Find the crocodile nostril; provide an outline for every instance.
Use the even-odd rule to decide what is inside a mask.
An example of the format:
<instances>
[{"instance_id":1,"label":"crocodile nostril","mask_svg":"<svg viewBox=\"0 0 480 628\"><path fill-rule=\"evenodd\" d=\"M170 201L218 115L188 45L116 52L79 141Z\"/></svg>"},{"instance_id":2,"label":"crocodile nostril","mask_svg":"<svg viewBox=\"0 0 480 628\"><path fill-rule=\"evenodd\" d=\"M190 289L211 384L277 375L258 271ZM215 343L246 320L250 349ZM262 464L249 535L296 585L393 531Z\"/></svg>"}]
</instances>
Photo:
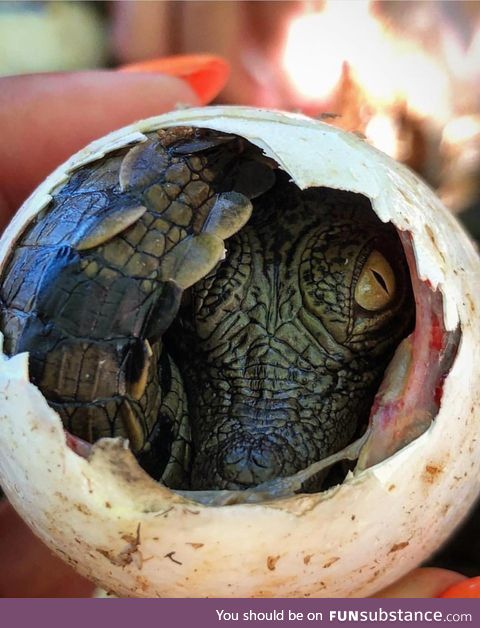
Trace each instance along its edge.
<instances>
[{"instance_id":1,"label":"crocodile nostril","mask_svg":"<svg viewBox=\"0 0 480 628\"><path fill-rule=\"evenodd\" d=\"M238 484L239 487L256 485L279 476L282 471L282 451L266 437L255 439L246 439L242 442L237 442L231 445L223 454L219 464L218 473L226 482Z\"/></svg>"}]
</instances>

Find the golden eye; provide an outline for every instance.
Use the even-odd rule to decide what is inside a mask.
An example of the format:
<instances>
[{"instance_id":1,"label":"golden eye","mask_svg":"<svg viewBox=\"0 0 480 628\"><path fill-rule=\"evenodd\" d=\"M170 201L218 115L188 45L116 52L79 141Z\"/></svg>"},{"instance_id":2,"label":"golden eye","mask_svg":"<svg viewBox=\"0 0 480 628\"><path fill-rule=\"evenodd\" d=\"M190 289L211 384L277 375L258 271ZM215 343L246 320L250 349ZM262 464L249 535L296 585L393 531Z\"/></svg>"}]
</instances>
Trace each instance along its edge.
<instances>
[{"instance_id":1,"label":"golden eye","mask_svg":"<svg viewBox=\"0 0 480 628\"><path fill-rule=\"evenodd\" d=\"M356 303L364 309L368 311L376 311L385 307L394 298L396 286L394 273L390 265L383 255L375 249L369 256L365 263L357 283L354 296Z\"/></svg>"}]
</instances>

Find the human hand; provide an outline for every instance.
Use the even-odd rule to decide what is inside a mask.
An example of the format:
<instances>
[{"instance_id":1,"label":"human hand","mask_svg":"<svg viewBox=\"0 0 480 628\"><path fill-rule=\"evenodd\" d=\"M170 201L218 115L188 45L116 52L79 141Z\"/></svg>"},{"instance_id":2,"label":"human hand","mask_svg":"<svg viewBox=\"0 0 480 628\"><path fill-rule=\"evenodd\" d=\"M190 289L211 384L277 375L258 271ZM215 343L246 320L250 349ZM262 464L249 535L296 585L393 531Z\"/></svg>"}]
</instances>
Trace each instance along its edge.
<instances>
[{"instance_id":1,"label":"human hand","mask_svg":"<svg viewBox=\"0 0 480 628\"><path fill-rule=\"evenodd\" d=\"M204 105L222 89L228 73L227 64L220 59L204 56L159 60L155 66L128 68L129 72L107 71L95 71L18 76L0 79L0 128L3 136L0 145L0 233L18 208L33 189L58 165L89 142L113 130L136 120L163 113L180 105ZM5 500L0 505L0 553L2 565L0 572L0 597L20 597L89 596L94 587L52 554L30 531Z\"/></svg>"},{"instance_id":2,"label":"human hand","mask_svg":"<svg viewBox=\"0 0 480 628\"><path fill-rule=\"evenodd\" d=\"M420 568L414 570L393 584L379 592L373 597L378 598L424 598L447 597L476 597L478 596L464 595L473 579L468 579L464 576L456 572L444 569L434 568ZM477 588L479 597L480 592Z\"/></svg>"},{"instance_id":3,"label":"human hand","mask_svg":"<svg viewBox=\"0 0 480 628\"><path fill-rule=\"evenodd\" d=\"M89 71L73 73L56 73L0 78L0 125L3 140L0 144L0 233L24 199L52 170L72 154L93 140L115 129L137 120L162 113L178 106L206 104L215 97L222 88L228 76L228 65L220 59L206 55L160 59L159 61L128 67L125 72L111 71Z\"/></svg>"},{"instance_id":4,"label":"human hand","mask_svg":"<svg viewBox=\"0 0 480 628\"><path fill-rule=\"evenodd\" d=\"M191 105L204 104L221 90L226 75L216 74L208 86L209 76L199 77L198 64L195 68L195 80L191 80L185 68L171 63L168 70L184 77L183 81L175 77L149 73L163 68L161 64L143 67L149 72L138 72L143 68L136 65L135 72L96 71L71 74L50 74L14 77L0 79L0 127L3 133L0 148L0 231L7 224L16 209L37 184L55 167L90 141L120 126L173 108L178 104ZM3 560L0 575L0 596L90 596L93 587L52 555L27 529L5 501L0 507L0 554ZM460 574L439 569L419 569L379 593L376 597L435 597L451 586L465 580Z\"/></svg>"}]
</instances>

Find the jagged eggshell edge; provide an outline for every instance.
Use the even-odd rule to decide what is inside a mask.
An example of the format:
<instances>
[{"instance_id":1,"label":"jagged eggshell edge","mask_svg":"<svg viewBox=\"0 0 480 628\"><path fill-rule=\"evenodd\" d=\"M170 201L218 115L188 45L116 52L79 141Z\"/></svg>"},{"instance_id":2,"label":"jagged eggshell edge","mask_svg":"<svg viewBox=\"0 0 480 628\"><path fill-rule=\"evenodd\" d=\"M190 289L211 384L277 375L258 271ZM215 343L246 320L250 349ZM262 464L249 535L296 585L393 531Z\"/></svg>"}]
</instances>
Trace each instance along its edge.
<instances>
[{"instance_id":1,"label":"jagged eggshell edge","mask_svg":"<svg viewBox=\"0 0 480 628\"><path fill-rule=\"evenodd\" d=\"M302 116L242 107L213 107L178 111L132 124L90 144L60 167L28 198L0 241L0 265L7 259L11 243L30 218L48 204L51 192L69 178L70 171L117 148L145 139L143 133L162 127L181 125L205 127L243 136L277 161L300 187L325 186L362 193L369 198L379 218L412 233L418 275L443 293L446 328L462 325L462 340L455 362L445 382L440 412L429 430L394 456L370 469L349 475L342 485L320 494L300 495L270 503L209 507L184 499L146 477L120 439L100 440L88 461L68 449L60 419L28 379L28 354L0 358L0 480L10 501L34 531L59 555L100 586L121 596L156 597L355 597L371 595L415 567L438 547L466 513L478 491L480 464L480 352L478 315L480 279L478 257L468 238L429 188L412 173L354 135Z\"/></svg>"}]
</instances>

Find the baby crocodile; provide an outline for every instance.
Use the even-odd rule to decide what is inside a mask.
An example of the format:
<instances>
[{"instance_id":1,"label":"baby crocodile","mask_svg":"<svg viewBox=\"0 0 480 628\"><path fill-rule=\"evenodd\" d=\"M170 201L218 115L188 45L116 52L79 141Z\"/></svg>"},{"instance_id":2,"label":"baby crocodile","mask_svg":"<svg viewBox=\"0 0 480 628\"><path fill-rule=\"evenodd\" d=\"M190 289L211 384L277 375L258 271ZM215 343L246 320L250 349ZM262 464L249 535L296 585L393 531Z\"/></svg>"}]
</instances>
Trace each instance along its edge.
<instances>
[{"instance_id":1,"label":"baby crocodile","mask_svg":"<svg viewBox=\"0 0 480 628\"><path fill-rule=\"evenodd\" d=\"M238 137L211 131L179 127L149 134L145 142L121 149L96 162L79 167L21 234L4 269L0 291L0 322L9 355L29 351L30 376L71 433L90 442L105 436L124 436L146 471L170 487L198 489L248 488L275 477L287 476L342 448L363 430L382 375L398 343L410 331L414 309L406 262L394 227L379 221L362 195L322 188L300 191L260 150Z\"/></svg>"}]
</instances>

